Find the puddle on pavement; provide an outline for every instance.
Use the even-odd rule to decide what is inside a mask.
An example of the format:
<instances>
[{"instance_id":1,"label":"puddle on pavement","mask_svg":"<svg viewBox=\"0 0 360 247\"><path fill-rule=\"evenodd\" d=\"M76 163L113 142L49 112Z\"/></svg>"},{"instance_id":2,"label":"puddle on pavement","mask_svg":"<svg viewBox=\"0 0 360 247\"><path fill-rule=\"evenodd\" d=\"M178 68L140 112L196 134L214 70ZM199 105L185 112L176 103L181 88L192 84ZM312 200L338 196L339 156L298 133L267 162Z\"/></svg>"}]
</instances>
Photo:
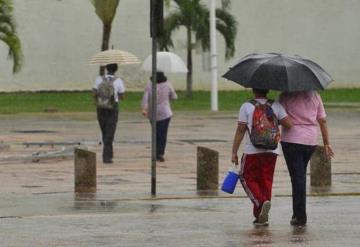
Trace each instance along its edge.
<instances>
[{"instance_id":1,"label":"puddle on pavement","mask_svg":"<svg viewBox=\"0 0 360 247\"><path fill-rule=\"evenodd\" d=\"M139 213L137 212L153 214L154 213L159 213L179 211L186 212L212 210L210 207L198 206L192 207L180 205L175 205L171 204L167 205L150 201L133 201L112 200L102 199L101 196L97 196L96 193L76 193L73 197L73 203L71 204L65 203L65 205L59 207L59 210L63 213L71 213L78 214L79 212L86 213ZM66 202L65 200L62 202Z\"/></svg>"},{"instance_id":2,"label":"puddle on pavement","mask_svg":"<svg viewBox=\"0 0 360 247\"><path fill-rule=\"evenodd\" d=\"M185 204L181 201L172 200L168 201L158 201L158 202L150 200L136 201L128 201L113 199L115 200L109 199L109 195L98 195L95 193L74 193L71 199L67 196L61 200L57 199L51 203L57 205L57 210L61 213L71 214L88 213L142 213L147 214L181 212L202 212L206 211L213 212L218 212L218 208L212 204L204 203L200 200L194 202L189 205ZM209 195L213 196L215 192L211 192L203 192L202 196Z\"/></svg>"}]
</instances>

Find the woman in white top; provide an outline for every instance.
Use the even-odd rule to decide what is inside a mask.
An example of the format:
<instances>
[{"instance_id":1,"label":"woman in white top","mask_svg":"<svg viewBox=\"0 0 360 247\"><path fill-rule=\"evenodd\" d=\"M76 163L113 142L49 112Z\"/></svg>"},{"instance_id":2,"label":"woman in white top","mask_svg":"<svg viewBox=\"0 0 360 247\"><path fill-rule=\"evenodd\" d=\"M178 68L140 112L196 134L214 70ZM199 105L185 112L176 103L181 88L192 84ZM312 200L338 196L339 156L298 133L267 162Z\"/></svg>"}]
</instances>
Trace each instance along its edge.
<instances>
[{"instance_id":1,"label":"woman in white top","mask_svg":"<svg viewBox=\"0 0 360 247\"><path fill-rule=\"evenodd\" d=\"M173 114L170 105L170 100L174 100L177 99L177 95L174 89L170 83L167 79L163 72L157 72L157 97L156 120L156 156L157 160L161 162L165 161L164 156L167 138L168 127ZM152 121L151 116L151 107L150 101L152 92L151 87L151 82L152 78L150 78L150 81L145 88L143 97L142 102L142 114L149 118L150 122Z\"/></svg>"}]
</instances>

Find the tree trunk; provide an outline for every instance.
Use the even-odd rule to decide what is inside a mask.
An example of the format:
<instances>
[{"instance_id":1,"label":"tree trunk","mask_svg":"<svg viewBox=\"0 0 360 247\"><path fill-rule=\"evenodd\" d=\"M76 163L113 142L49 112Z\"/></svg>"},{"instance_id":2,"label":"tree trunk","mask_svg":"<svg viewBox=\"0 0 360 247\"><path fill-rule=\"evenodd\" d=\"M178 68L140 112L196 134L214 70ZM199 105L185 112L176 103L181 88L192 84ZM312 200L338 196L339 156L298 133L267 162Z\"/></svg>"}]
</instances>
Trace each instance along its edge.
<instances>
[{"instance_id":1,"label":"tree trunk","mask_svg":"<svg viewBox=\"0 0 360 247\"><path fill-rule=\"evenodd\" d=\"M103 24L103 30L102 43L101 50L104 51L109 49L109 44L110 40L111 30L112 26L111 23L109 24ZM105 71L105 67L104 66L100 66L99 74L102 75L104 75Z\"/></svg>"},{"instance_id":2,"label":"tree trunk","mask_svg":"<svg viewBox=\"0 0 360 247\"><path fill-rule=\"evenodd\" d=\"M187 27L187 66L188 70L187 75L187 88L186 86L187 92L187 96L188 98L192 98L192 42L191 27Z\"/></svg>"}]
</instances>

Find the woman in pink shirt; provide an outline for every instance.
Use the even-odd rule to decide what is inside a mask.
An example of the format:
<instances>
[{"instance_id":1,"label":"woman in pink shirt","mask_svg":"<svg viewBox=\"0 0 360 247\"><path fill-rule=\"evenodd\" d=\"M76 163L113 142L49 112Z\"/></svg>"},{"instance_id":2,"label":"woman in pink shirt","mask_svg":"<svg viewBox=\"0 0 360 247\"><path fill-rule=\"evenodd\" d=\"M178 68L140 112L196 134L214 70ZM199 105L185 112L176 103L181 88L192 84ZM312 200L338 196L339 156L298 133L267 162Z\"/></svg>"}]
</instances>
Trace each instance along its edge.
<instances>
[{"instance_id":1,"label":"woman in pink shirt","mask_svg":"<svg viewBox=\"0 0 360 247\"><path fill-rule=\"evenodd\" d=\"M157 93L156 124L156 157L158 161L163 162L165 161L164 156L167 138L168 127L173 113L170 106L170 100L174 100L177 99L177 95L172 85L168 82L166 77L163 72L157 72ZM152 90L151 89L151 80L145 88L143 97L142 102L142 112L144 116L148 117L151 123L151 114L150 103Z\"/></svg>"},{"instance_id":2,"label":"woman in pink shirt","mask_svg":"<svg viewBox=\"0 0 360 247\"><path fill-rule=\"evenodd\" d=\"M334 154L330 145L328 134L328 130L326 122L326 113L320 95L314 91L301 92L282 93L279 100L285 109L293 124L293 128L287 129L283 128L281 138L281 143L283 152L291 179L292 187L293 213L290 223L297 226L305 225L307 221L306 208L306 173L307 165L316 147L318 139L318 125L320 126L326 157L331 158Z\"/></svg>"}]
</instances>

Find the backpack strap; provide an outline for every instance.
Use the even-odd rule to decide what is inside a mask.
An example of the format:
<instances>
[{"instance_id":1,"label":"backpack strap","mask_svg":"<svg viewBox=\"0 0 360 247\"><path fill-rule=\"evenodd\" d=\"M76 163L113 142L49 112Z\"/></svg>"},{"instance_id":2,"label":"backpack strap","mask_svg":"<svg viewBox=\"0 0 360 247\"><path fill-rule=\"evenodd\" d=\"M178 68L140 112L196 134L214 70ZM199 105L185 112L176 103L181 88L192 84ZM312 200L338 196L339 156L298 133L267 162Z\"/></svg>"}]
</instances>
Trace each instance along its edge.
<instances>
[{"instance_id":1,"label":"backpack strap","mask_svg":"<svg viewBox=\"0 0 360 247\"><path fill-rule=\"evenodd\" d=\"M105 82L107 82L114 83L116 79L119 79L115 76L110 77L110 78L105 76L104 74L102 77L102 81Z\"/></svg>"},{"instance_id":2,"label":"backpack strap","mask_svg":"<svg viewBox=\"0 0 360 247\"><path fill-rule=\"evenodd\" d=\"M265 104L271 107L274 102L274 100L270 99L268 99Z\"/></svg>"},{"instance_id":3,"label":"backpack strap","mask_svg":"<svg viewBox=\"0 0 360 247\"><path fill-rule=\"evenodd\" d=\"M252 99L248 101L250 103L254 105L255 106L262 104L258 101L254 99ZM274 102L274 100L270 99L266 99L268 100L264 103L267 105L271 107Z\"/></svg>"},{"instance_id":4,"label":"backpack strap","mask_svg":"<svg viewBox=\"0 0 360 247\"><path fill-rule=\"evenodd\" d=\"M260 102L254 99L252 99L247 102L251 103L253 106L254 104L254 108L255 107L261 104ZM249 135L250 137L250 130L247 125L248 136Z\"/></svg>"},{"instance_id":5,"label":"backpack strap","mask_svg":"<svg viewBox=\"0 0 360 247\"><path fill-rule=\"evenodd\" d=\"M261 103L257 101L258 100L252 99L248 101L250 103L255 106L259 105Z\"/></svg>"}]
</instances>

